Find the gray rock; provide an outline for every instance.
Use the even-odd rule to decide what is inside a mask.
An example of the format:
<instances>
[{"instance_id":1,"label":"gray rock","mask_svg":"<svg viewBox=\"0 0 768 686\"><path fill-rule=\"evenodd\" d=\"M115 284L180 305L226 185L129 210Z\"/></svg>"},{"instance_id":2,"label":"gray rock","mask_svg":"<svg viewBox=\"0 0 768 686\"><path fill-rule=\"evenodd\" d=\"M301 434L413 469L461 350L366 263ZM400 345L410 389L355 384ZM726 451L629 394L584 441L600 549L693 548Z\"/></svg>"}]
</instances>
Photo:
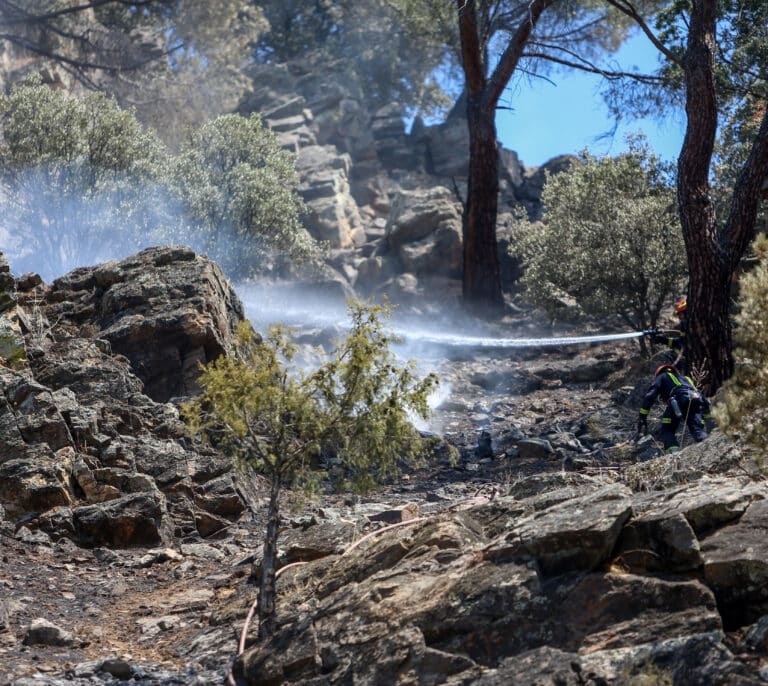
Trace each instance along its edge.
<instances>
[{"instance_id":1,"label":"gray rock","mask_svg":"<svg viewBox=\"0 0 768 686\"><path fill-rule=\"evenodd\" d=\"M27 645L66 646L72 646L76 641L72 634L49 621L43 618L37 618L32 621L25 633L23 641Z\"/></svg>"},{"instance_id":2,"label":"gray rock","mask_svg":"<svg viewBox=\"0 0 768 686\"><path fill-rule=\"evenodd\" d=\"M121 680L128 680L133 676L134 670L133 666L125 660L116 658L111 658L102 661L98 668L97 672L103 672Z\"/></svg>"},{"instance_id":3,"label":"gray rock","mask_svg":"<svg viewBox=\"0 0 768 686\"><path fill-rule=\"evenodd\" d=\"M73 508L73 521L80 544L87 546L109 545L115 547L128 547L136 545L155 545L159 543L168 544L171 537L165 499L159 492L130 494L104 503Z\"/></svg>"},{"instance_id":4,"label":"gray rock","mask_svg":"<svg viewBox=\"0 0 768 686\"><path fill-rule=\"evenodd\" d=\"M717 597L727 627L737 627L750 624L768 613L768 501L761 500L750 505L739 521L724 527L702 540L701 551L704 562L704 578Z\"/></svg>"},{"instance_id":5,"label":"gray rock","mask_svg":"<svg viewBox=\"0 0 768 686\"><path fill-rule=\"evenodd\" d=\"M101 327L96 337L107 340L115 353L126 355L149 397L162 401L194 391L199 370L196 362L210 361L231 348L236 324L243 319L242 304L218 266L187 248L165 247L148 249L132 257L90 269L80 269L54 281L47 296L49 319L76 323L88 317Z\"/></svg>"},{"instance_id":6,"label":"gray rock","mask_svg":"<svg viewBox=\"0 0 768 686\"><path fill-rule=\"evenodd\" d=\"M41 457L32 455L32 459L16 459L0 464L0 502L10 517L19 517L27 513L42 512L58 506L69 506L74 499L69 477L70 456L65 454L54 456Z\"/></svg>"},{"instance_id":7,"label":"gray rock","mask_svg":"<svg viewBox=\"0 0 768 686\"><path fill-rule=\"evenodd\" d=\"M433 234L440 226L461 228L461 221L456 199L448 188L436 187L428 190L401 191L394 200L386 228L386 235L389 246L397 253L403 245L424 240Z\"/></svg>"},{"instance_id":8,"label":"gray rock","mask_svg":"<svg viewBox=\"0 0 768 686\"><path fill-rule=\"evenodd\" d=\"M607 560L617 540L623 526L632 513L629 490L620 486L609 486L588 495L562 503L520 519L509 532L505 533L484 549L483 556L496 562L533 559L546 576L570 571L594 569Z\"/></svg>"},{"instance_id":9,"label":"gray rock","mask_svg":"<svg viewBox=\"0 0 768 686\"><path fill-rule=\"evenodd\" d=\"M634 519L624 527L616 551L620 563L631 572L674 572L695 570L701 566L703 562L697 538L687 519L681 514L674 514L664 517L643 517Z\"/></svg>"},{"instance_id":10,"label":"gray rock","mask_svg":"<svg viewBox=\"0 0 768 686\"><path fill-rule=\"evenodd\" d=\"M516 445L520 458L527 459L547 459L554 456L554 450L550 442L546 439L532 438L526 438L521 440L517 441Z\"/></svg>"},{"instance_id":11,"label":"gray rock","mask_svg":"<svg viewBox=\"0 0 768 686\"><path fill-rule=\"evenodd\" d=\"M669 683L683 686L705 684L716 686L729 686L733 684L748 686L759 686L759 679L723 645L721 632L709 632L695 635L672 638L655 643L616 650L602 650L581 656L583 672L587 674L593 671L603 674L605 679L603 683L620 685L630 683Z\"/></svg>"},{"instance_id":12,"label":"gray rock","mask_svg":"<svg viewBox=\"0 0 768 686\"><path fill-rule=\"evenodd\" d=\"M502 661L496 669L486 671L481 678L474 682L478 686L507 686L511 684L528 684L532 686L580 686L599 683L598 679L602 677L598 670L584 674L580 658L577 654L565 652L559 649L545 646L528 651Z\"/></svg>"},{"instance_id":13,"label":"gray rock","mask_svg":"<svg viewBox=\"0 0 768 686\"><path fill-rule=\"evenodd\" d=\"M768 652L768 615L764 615L753 625L747 631L745 637L745 642L750 649L755 651L764 653Z\"/></svg>"}]
</instances>

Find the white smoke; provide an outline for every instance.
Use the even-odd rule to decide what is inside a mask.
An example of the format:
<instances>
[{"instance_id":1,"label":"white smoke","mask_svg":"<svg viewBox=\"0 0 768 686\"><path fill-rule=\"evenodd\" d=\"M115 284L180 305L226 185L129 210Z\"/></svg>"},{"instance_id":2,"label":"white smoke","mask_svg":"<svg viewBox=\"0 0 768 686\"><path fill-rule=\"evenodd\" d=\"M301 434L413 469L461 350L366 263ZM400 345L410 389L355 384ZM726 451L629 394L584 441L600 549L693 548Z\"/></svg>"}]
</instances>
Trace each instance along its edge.
<instances>
[{"instance_id":1,"label":"white smoke","mask_svg":"<svg viewBox=\"0 0 768 686\"><path fill-rule=\"evenodd\" d=\"M151 246L174 244L188 246L198 253L207 255L227 270L238 264L243 254L254 252L257 237L242 237L223 228L214 242L204 231L194 229L195 224L186 217L179 201L173 197L159 184L115 179L110 188L91 191L85 195L68 192L58 180L54 183L48 170L39 166L20 175L14 180L14 189L0 188L0 249L8 260L15 275L36 271L47 283L79 267L89 267L109 261L122 259Z\"/></svg>"}]
</instances>

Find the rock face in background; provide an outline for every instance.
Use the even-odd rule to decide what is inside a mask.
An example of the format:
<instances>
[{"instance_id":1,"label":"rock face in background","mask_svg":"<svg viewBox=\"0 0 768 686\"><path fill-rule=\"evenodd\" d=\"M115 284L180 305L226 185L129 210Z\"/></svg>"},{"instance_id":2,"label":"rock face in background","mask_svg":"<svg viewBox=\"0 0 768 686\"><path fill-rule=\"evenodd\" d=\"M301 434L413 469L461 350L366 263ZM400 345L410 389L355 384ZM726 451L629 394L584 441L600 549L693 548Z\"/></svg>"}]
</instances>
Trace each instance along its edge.
<instances>
[{"instance_id":1,"label":"rock face in background","mask_svg":"<svg viewBox=\"0 0 768 686\"><path fill-rule=\"evenodd\" d=\"M0 370L0 506L14 520L27 520L55 540L66 537L86 546L106 545L117 547L170 543L174 536L208 534L225 526L245 509L233 480L231 464L212 451L191 450L177 407L166 400L195 391L199 362L208 362L231 349L235 328L243 316L242 305L218 266L184 248L155 248L122 261L76 270L47 286L29 275L18 280L13 306L1 315L0 327L18 327L22 353L15 352Z\"/></svg>"},{"instance_id":2,"label":"rock face in background","mask_svg":"<svg viewBox=\"0 0 768 686\"><path fill-rule=\"evenodd\" d=\"M296 153L301 193L309 210L304 222L311 234L331 247L331 263L348 283L362 293L386 293L400 301L428 295L454 299L461 276L461 201L467 184L468 134L465 118L455 114L439 125L427 126L418 118L406 132L403 108L395 103L373 112L367 110L354 74L298 63L262 65L252 68L255 90L240 104L240 113L259 112L285 148ZM500 195L499 199L500 255L503 285L511 289L519 275L517 263L507 255L508 239L503 235L504 215L522 207L532 219L541 215L541 195L546 173L557 173L568 167L574 157L561 155L538 168L526 169L515 152L499 147Z\"/></svg>"}]
</instances>

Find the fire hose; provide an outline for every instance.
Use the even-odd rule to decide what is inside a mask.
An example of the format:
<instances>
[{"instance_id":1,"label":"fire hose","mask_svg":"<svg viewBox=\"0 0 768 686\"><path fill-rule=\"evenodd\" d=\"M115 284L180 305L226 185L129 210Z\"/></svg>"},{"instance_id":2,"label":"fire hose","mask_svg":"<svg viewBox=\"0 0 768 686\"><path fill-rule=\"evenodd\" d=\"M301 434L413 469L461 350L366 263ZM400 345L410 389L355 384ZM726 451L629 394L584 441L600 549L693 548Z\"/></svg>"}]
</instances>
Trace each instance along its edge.
<instances>
[{"instance_id":1,"label":"fire hose","mask_svg":"<svg viewBox=\"0 0 768 686\"><path fill-rule=\"evenodd\" d=\"M414 341L452 346L457 346L493 348L514 348L547 347L608 342L626 340L648 336L680 333L673 330L665 330L649 329L643 331L585 336L552 337L548 338L500 338L477 336L468 336L451 334L413 331L403 332L397 332L407 341Z\"/></svg>"}]
</instances>

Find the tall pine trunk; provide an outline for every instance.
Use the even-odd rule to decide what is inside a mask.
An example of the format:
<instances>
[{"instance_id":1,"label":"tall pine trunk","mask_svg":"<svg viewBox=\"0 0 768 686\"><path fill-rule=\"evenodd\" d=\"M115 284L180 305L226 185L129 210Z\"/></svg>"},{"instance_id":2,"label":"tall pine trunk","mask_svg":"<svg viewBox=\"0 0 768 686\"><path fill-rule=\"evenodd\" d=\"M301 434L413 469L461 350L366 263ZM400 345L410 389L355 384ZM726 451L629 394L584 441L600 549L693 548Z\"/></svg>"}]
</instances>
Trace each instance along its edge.
<instances>
[{"instance_id":1,"label":"tall pine trunk","mask_svg":"<svg viewBox=\"0 0 768 686\"><path fill-rule=\"evenodd\" d=\"M768 173L768 109L764 110L761 124L752 143L749 155L736 180L728 218L719 231L708 181L717 125L715 62L717 0L693 0L688 43L684 60L686 95L687 129L678 165L678 201L690 271L688 336L691 368L700 373L704 390L712 395L730 376L734 370L732 329L730 317L732 282L741 260L754 236L761 189Z\"/></svg>"},{"instance_id":2,"label":"tall pine trunk","mask_svg":"<svg viewBox=\"0 0 768 686\"><path fill-rule=\"evenodd\" d=\"M717 230L714 202L712 198L709 177L718 119L714 73L715 28L716 24L716 0L694 0L687 48L684 60L686 95L687 128L678 164L678 203L688 260L690 276L688 298L689 302L688 331L691 370L699 375L705 392L713 393L732 372L732 334L729 313L730 273L724 238Z\"/></svg>"},{"instance_id":3,"label":"tall pine trunk","mask_svg":"<svg viewBox=\"0 0 768 686\"><path fill-rule=\"evenodd\" d=\"M467 101L467 115L470 143L470 154L467 198L463 213L463 302L473 307L478 307L491 314L501 311L504 303L502 293L496 235L496 226L498 206L498 157L495 118L495 107L489 107L485 104L483 94L470 94Z\"/></svg>"},{"instance_id":4,"label":"tall pine trunk","mask_svg":"<svg viewBox=\"0 0 768 686\"><path fill-rule=\"evenodd\" d=\"M468 192L463 214L463 301L469 306L486 314L499 314L504 306L497 249L496 230L498 202L498 155L495 120L496 108L501 96L517 66L532 32L543 11L559 0L531 0L523 18L504 49L491 75L487 77L488 55L489 5L471 0L456 0L467 101L467 117L470 145L470 157L468 175ZM478 22L478 7L481 15L480 26Z\"/></svg>"}]
</instances>

